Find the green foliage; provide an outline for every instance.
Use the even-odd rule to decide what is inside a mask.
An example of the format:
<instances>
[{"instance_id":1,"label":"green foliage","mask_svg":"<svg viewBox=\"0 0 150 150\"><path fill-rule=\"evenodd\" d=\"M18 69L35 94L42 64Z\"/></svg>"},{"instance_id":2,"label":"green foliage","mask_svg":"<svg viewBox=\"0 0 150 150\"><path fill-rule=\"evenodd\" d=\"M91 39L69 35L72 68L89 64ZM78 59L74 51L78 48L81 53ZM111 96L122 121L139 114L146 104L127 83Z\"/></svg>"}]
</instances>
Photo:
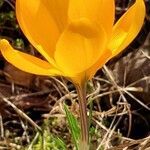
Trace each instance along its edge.
<instances>
[{"instance_id":1,"label":"green foliage","mask_svg":"<svg viewBox=\"0 0 150 150\"><path fill-rule=\"evenodd\" d=\"M43 126L44 130L43 128L43 134L39 134L39 135L36 141L33 145L34 146L32 146L34 150L67 150L67 147L65 143L59 138L52 135L49 130L48 127L49 125L47 120Z\"/></svg>"},{"instance_id":2,"label":"green foliage","mask_svg":"<svg viewBox=\"0 0 150 150\"><path fill-rule=\"evenodd\" d=\"M4 1L5 0L0 0L0 7L3 5Z\"/></svg>"},{"instance_id":3,"label":"green foliage","mask_svg":"<svg viewBox=\"0 0 150 150\"><path fill-rule=\"evenodd\" d=\"M13 23L15 27L15 22L16 24L15 19L15 15L14 11L10 11L8 12L1 12L0 15L0 25L5 25L5 23L9 21Z\"/></svg>"},{"instance_id":4,"label":"green foliage","mask_svg":"<svg viewBox=\"0 0 150 150\"><path fill-rule=\"evenodd\" d=\"M24 48L24 41L22 39L18 38L15 40L15 44L16 48L20 48L18 49Z\"/></svg>"},{"instance_id":5,"label":"green foliage","mask_svg":"<svg viewBox=\"0 0 150 150\"><path fill-rule=\"evenodd\" d=\"M68 109L66 105L64 107L66 114L67 119L69 127L73 140L74 143L77 150L78 150L79 143L80 133L79 123L77 119L75 117Z\"/></svg>"},{"instance_id":6,"label":"green foliage","mask_svg":"<svg viewBox=\"0 0 150 150\"><path fill-rule=\"evenodd\" d=\"M14 47L18 49L26 49L26 47L28 47L28 42L26 42L26 39L22 33L17 22L15 12L15 3L12 3L14 2L7 0L9 1L0 0L0 38L4 38L10 41L13 46ZM26 43L27 45L25 45L25 41Z\"/></svg>"},{"instance_id":7,"label":"green foliage","mask_svg":"<svg viewBox=\"0 0 150 150\"><path fill-rule=\"evenodd\" d=\"M37 140L36 144L33 145L33 149L38 150L42 150L40 149L45 150L67 150L65 143L60 139L58 138L56 138L52 135L46 130L45 130L42 136L41 134Z\"/></svg>"},{"instance_id":8,"label":"green foliage","mask_svg":"<svg viewBox=\"0 0 150 150\"><path fill-rule=\"evenodd\" d=\"M102 147L98 149L100 150L104 150L104 146L101 146Z\"/></svg>"}]
</instances>

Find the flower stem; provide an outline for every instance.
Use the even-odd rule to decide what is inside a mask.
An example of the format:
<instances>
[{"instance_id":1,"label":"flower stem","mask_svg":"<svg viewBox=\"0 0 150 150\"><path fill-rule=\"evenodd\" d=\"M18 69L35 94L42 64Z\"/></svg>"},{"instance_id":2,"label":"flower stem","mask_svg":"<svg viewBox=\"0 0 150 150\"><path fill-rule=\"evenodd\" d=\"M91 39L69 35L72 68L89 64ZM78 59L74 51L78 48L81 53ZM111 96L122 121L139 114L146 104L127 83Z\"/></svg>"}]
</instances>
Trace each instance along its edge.
<instances>
[{"instance_id":1,"label":"flower stem","mask_svg":"<svg viewBox=\"0 0 150 150\"><path fill-rule=\"evenodd\" d=\"M87 112L86 105L87 107L86 96L86 84L82 84L84 85L77 85L75 86L78 94L79 103L80 117L81 130L81 134L80 141L79 150L88 150L89 144L89 138L88 123Z\"/></svg>"}]
</instances>

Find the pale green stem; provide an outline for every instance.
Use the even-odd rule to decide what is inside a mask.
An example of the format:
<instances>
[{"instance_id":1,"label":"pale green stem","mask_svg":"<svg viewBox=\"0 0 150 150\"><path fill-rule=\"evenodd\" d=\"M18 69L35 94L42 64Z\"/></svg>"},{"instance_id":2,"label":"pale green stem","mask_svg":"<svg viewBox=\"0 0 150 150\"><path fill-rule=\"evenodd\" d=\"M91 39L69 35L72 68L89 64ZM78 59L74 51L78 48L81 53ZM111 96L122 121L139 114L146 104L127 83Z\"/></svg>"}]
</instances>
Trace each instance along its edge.
<instances>
[{"instance_id":1,"label":"pale green stem","mask_svg":"<svg viewBox=\"0 0 150 150\"><path fill-rule=\"evenodd\" d=\"M89 145L89 134L88 125L87 110L86 92L86 84L82 84L84 85L75 85L77 91L79 102L80 118L81 130L81 134L80 141L79 150L88 150L89 148L88 149Z\"/></svg>"}]
</instances>

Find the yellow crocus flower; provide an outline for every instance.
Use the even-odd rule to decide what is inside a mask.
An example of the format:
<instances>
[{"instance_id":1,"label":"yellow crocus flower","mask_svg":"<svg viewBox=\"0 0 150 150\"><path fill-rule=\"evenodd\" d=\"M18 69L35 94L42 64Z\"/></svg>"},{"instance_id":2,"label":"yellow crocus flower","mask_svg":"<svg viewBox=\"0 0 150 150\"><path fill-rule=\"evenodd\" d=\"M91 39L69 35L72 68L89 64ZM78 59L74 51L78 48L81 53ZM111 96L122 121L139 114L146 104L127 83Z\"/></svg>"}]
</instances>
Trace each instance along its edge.
<instances>
[{"instance_id":1,"label":"yellow crocus flower","mask_svg":"<svg viewBox=\"0 0 150 150\"><path fill-rule=\"evenodd\" d=\"M115 17L115 0L29 0L16 0L16 13L19 24L22 30L30 42L45 59L43 60L22 52L16 50L10 45L8 41L4 39L0 40L0 49L6 60L21 70L38 75L57 76L64 76L74 83L78 93L80 110L81 133L80 150L89 150L88 123L86 109L86 90L85 85L86 81L92 78L98 69L102 67L107 61L125 49L138 34L142 26L145 15L145 7L144 0L135 0L134 4L130 7L116 23L114 23Z\"/></svg>"},{"instance_id":2,"label":"yellow crocus flower","mask_svg":"<svg viewBox=\"0 0 150 150\"><path fill-rule=\"evenodd\" d=\"M114 0L33 0L29 1L25 0L16 0L16 13L19 24L22 30L30 42L45 59L43 60L16 50L4 39L0 40L0 50L7 61L23 71L39 75L58 76L64 76L76 83L80 83L91 79L98 69L102 67L106 62L121 51L128 46L131 41L137 36L142 26L145 14L145 6L143 0L136 0L135 2L118 21L114 25L115 15L115 7Z\"/></svg>"}]
</instances>

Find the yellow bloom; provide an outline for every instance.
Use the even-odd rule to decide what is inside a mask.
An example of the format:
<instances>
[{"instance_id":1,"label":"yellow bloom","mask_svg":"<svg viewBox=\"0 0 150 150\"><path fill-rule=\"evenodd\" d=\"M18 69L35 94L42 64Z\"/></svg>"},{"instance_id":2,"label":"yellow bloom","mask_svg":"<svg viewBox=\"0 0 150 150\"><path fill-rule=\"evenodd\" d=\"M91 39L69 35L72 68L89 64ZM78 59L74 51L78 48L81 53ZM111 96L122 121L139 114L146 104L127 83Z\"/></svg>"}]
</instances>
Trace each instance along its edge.
<instances>
[{"instance_id":1,"label":"yellow bloom","mask_svg":"<svg viewBox=\"0 0 150 150\"><path fill-rule=\"evenodd\" d=\"M18 51L12 48L8 41L4 40L0 40L0 48L2 53L6 60L21 70L31 73L40 75L59 76L59 75L64 76L75 82L79 83L83 80L89 80L96 72L100 68L110 59L124 49L136 37L142 26L145 15L145 6L143 0L136 0L135 2L119 20L114 25L115 15L115 9L114 0L31 0L30 2L26 0L16 0L16 12L18 21L21 28L24 33L33 46L41 53L46 60L42 60L33 56Z\"/></svg>"}]
</instances>

